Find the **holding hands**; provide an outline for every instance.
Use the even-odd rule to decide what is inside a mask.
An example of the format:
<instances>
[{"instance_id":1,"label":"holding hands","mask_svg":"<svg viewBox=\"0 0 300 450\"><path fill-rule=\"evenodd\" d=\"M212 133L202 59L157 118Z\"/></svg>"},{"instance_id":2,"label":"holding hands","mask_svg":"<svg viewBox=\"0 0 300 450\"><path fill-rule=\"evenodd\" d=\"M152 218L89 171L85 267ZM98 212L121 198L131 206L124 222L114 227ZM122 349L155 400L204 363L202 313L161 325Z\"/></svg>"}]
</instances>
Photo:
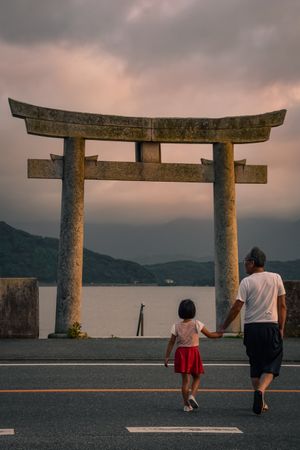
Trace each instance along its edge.
<instances>
[{"instance_id":1,"label":"holding hands","mask_svg":"<svg viewBox=\"0 0 300 450\"><path fill-rule=\"evenodd\" d=\"M216 332L211 332L205 327L203 327L201 331L206 337L215 339L223 337L223 330L215 331Z\"/></svg>"},{"instance_id":2,"label":"holding hands","mask_svg":"<svg viewBox=\"0 0 300 450\"><path fill-rule=\"evenodd\" d=\"M220 331L216 331L215 334L216 336L214 337L218 338L222 338L224 333L224 331L222 330L218 330Z\"/></svg>"}]
</instances>

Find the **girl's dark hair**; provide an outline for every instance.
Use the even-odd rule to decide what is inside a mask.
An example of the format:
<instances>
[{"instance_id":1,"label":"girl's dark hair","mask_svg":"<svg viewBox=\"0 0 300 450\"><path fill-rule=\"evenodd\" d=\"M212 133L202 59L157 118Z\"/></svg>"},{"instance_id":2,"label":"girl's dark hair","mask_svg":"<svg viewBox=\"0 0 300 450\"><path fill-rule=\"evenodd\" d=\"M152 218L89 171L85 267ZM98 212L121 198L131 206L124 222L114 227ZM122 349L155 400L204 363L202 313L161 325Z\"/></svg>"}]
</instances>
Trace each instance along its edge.
<instances>
[{"instance_id":1,"label":"girl's dark hair","mask_svg":"<svg viewBox=\"0 0 300 450\"><path fill-rule=\"evenodd\" d=\"M181 319L190 319L194 318L196 313L196 309L195 305L193 301L189 299L185 299L181 301L181 302L178 309L178 314Z\"/></svg>"}]
</instances>

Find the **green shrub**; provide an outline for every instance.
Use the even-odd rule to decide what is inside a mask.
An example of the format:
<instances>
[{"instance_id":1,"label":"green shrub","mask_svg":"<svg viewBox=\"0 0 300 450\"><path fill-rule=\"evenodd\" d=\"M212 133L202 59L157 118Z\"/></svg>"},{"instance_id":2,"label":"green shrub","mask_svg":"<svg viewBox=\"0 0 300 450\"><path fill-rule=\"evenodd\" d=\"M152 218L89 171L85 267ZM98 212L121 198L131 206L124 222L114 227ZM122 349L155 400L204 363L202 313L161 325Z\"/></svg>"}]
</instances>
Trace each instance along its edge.
<instances>
[{"instance_id":1,"label":"green shrub","mask_svg":"<svg viewBox=\"0 0 300 450\"><path fill-rule=\"evenodd\" d=\"M88 337L87 333L81 331L82 326L81 325L79 322L74 322L72 326L68 330L68 338L77 339L84 339Z\"/></svg>"}]
</instances>

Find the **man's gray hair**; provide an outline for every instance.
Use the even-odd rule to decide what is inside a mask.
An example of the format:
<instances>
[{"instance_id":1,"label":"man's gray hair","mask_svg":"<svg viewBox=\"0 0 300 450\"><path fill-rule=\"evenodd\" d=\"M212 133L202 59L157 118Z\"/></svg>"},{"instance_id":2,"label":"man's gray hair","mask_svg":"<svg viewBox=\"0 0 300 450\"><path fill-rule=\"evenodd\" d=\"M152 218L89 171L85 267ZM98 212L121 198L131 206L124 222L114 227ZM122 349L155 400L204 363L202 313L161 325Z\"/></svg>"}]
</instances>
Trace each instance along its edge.
<instances>
[{"instance_id":1,"label":"man's gray hair","mask_svg":"<svg viewBox=\"0 0 300 450\"><path fill-rule=\"evenodd\" d=\"M253 247L248 254L246 258L246 259L255 261L254 262L255 266L260 267L264 267L266 260L266 256L264 252L260 249L257 247Z\"/></svg>"}]
</instances>

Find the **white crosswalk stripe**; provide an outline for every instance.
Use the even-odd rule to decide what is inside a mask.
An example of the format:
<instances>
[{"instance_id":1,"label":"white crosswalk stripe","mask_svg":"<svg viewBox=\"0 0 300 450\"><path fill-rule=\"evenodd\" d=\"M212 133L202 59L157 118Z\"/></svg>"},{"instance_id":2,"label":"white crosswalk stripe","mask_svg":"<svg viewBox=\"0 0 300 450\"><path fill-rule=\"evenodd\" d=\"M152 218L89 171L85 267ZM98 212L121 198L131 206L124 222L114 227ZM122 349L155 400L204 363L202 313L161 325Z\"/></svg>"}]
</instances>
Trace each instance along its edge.
<instances>
[{"instance_id":1,"label":"white crosswalk stripe","mask_svg":"<svg viewBox=\"0 0 300 450\"><path fill-rule=\"evenodd\" d=\"M0 429L0 436L3 435L14 435L15 433L14 429Z\"/></svg>"},{"instance_id":2,"label":"white crosswalk stripe","mask_svg":"<svg viewBox=\"0 0 300 450\"><path fill-rule=\"evenodd\" d=\"M241 434L243 433L239 428L235 427L207 427L201 426L203 427L125 427L131 433L231 433L235 434L237 433Z\"/></svg>"}]
</instances>

